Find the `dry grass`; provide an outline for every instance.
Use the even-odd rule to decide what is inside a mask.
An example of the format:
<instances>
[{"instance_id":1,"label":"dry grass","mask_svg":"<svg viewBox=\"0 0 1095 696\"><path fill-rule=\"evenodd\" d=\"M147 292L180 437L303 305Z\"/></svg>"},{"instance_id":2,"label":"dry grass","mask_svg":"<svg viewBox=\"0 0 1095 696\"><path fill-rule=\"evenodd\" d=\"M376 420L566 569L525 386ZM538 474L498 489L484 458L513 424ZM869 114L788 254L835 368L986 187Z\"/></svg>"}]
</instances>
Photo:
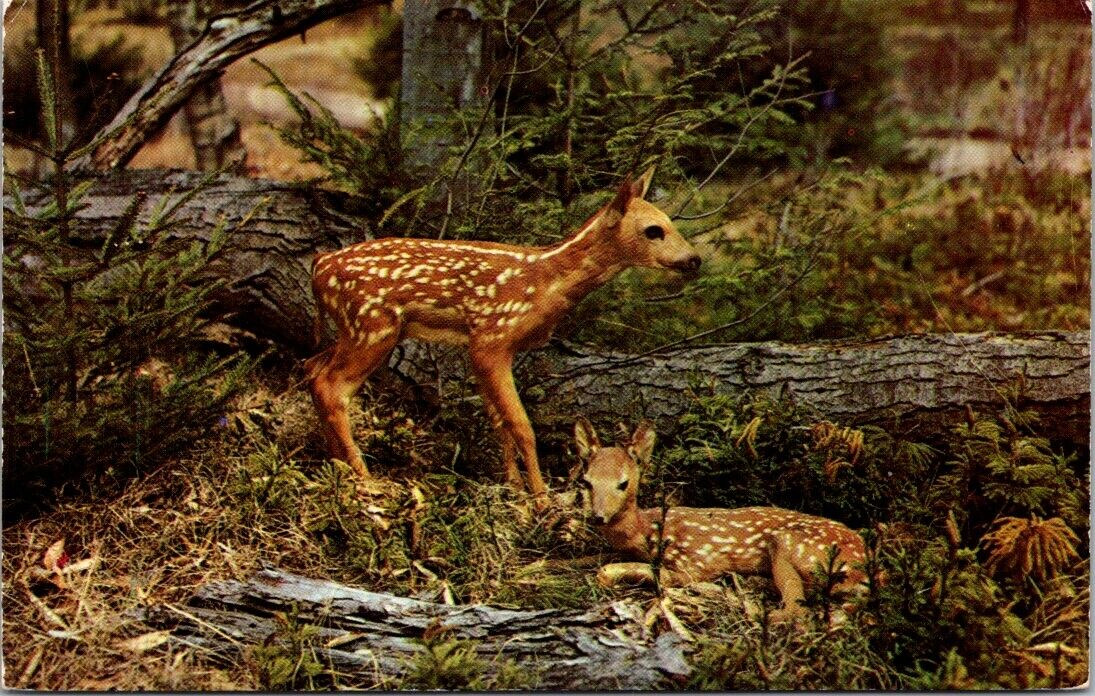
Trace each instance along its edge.
<instances>
[{"instance_id":1,"label":"dry grass","mask_svg":"<svg viewBox=\"0 0 1095 696\"><path fill-rule=\"evenodd\" d=\"M236 402L225 423L198 449L132 483L117 498L59 503L52 512L8 525L3 531L4 655L7 687L55 690L232 690L265 688L261 663L252 654L231 667L209 662L198 650L177 646L133 618L134 610L150 604L182 605L201 585L217 579L246 579L264 562L295 572L421 599L531 608L587 606L603 599L629 597L647 606L649 625L685 633L739 631L743 622L759 626L761 604L756 592L772 592L764 579L748 579L743 595L714 585L672 591L660 603L647 587L605 591L595 583L595 567L609 560L599 539L577 517L533 515L528 501L480 473L473 481L434 463L453 460L453 449L445 434L429 432L389 403L354 413L358 443L387 464L371 460L375 480L364 486L344 467L319 460L311 403L301 390L261 384Z\"/></svg>"},{"instance_id":2,"label":"dry grass","mask_svg":"<svg viewBox=\"0 0 1095 696\"><path fill-rule=\"evenodd\" d=\"M402 413L376 410L356 414L358 441L398 462L368 486L360 486L344 467L318 461L311 404L299 389L276 394L261 385L237 403L226 424L201 448L131 484L117 499L61 503L51 513L9 525L3 530L6 687L39 689L119 689L216 690L261 688L260 672L250 659L225 670L204 661L199 653L167 644L163 634L151 633L132 618L132 610L147 604L182 604L199 586L216 579L245 579L264 561L304 574L427 599L545 606L582 605L601 597L587 564L567 560L588 555L600 547L583 526L539 519L506 486L468 480L431 466L444 449Z\"/></svg>"}]
</instances>

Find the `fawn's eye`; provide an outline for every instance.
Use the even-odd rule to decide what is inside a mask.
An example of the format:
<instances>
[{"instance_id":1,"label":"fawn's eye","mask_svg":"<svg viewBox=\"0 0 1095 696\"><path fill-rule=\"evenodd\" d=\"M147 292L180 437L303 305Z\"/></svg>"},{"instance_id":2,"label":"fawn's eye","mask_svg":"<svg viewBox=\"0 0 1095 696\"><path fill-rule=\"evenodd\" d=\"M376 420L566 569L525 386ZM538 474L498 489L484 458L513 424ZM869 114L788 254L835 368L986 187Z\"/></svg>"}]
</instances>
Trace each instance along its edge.
<instances>
[{"instance_id":1,"label":"fawn's eye","mask_svg":"<svg viewBox=\"0 0 1095 696\"><path fill-rule=\"evenodd\" d=\"M628 487L629 481L627 480L623 480L617 485L617 489L620 491L626 491Z\"/></svg>"},{"instance_id":2,"label":"fawn's eye","mask_svg":"<svg viewBox=\"0 0 1095 696\"><path fill-rule=\"evenodd\" d=\"M656 225L652 225L644 228L644 235L651 240L657 240L664 239L665 235L665 230L660 226Z\"/></svg>"}]
</instances>

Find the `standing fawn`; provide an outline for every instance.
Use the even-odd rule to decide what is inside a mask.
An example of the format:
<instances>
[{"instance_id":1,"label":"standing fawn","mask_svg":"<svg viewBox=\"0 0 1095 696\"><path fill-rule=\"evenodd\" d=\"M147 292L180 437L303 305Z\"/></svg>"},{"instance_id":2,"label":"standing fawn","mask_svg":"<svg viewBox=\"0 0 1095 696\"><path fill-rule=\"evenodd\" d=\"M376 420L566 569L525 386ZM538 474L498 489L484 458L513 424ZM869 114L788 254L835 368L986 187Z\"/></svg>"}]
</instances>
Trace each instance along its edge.
<instances>
[{"instance_id":1,"label":"standing fawn","mask_svg":"<svg viewBox=\"0 0 1095 696\"><path fill-rule=\"evenodd\" d=\"M499 435L507 481L520 490L523 484L515 459L520 454L531 493L538 495L546 492L538 464L534 433L515 387L511 368L515 353L545 344L557 323L578 301L628 267L641 266L697 271L701 259L662 211L644 199L653 174L653 167L637 180L624 182L613 199L563 242L550 247L525 247L485 242L390 238L359 243L334 252L319 254L314 261L312 282L321 322L326 311L339 329L336 343L306 362L312 396L332 456L348 462L364 479L369 474L352 438L347 411L349 399L403 338L468 345L472 372L493 425Z\"/></svg>"},{"instance_id":2,"label":"standing fawn","mask_svg":"<svg viewBox=\"0 0 1095 696\"><path fill-rule=\"evenodd\" d=\"M714 508L671 507L663 514L662 509L638 509L637 501L640 465L648 463L656 436L649 421L640 423L626 447L602 447L590 422L581 417L574 428L579 457L588 462L581 479L588 493L593 520L610 546L645 562L607 564L598 572L598 580L607 587L621 581L653 580L651 564L659 542L658 528L664 523L660 582L668 587L713 580L730 573L772 575L784 607L769 615L775 620L794 618L802 609L800 602L804 597L804 582L809 582L816 566L827 562L831 545L837 546L836 568L844 571L845 577L834 589L844 591L857 589L867 578L857 566L866 559L862 538L845 526L828 519L776 507Z\"/></svg>"}]
</instances>

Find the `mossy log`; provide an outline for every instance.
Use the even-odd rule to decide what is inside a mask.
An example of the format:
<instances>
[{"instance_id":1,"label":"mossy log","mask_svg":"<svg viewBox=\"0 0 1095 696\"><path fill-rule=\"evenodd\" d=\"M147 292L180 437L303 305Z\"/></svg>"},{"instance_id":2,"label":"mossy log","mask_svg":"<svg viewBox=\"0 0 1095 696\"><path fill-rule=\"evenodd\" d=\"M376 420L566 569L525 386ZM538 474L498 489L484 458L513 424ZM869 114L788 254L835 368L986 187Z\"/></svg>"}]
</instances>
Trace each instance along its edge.
<instances>
[{"instance_id":1,"label":"mossy log","mask_svg":"<svg viewBox=\"0 0 1095 696\"><path fill-rule=\"evenodd\" d=\"M557 690L630 690L679 687L691 671L684 657L682 641L672 632L655 637L644 628L642 608L633 603L615 602L584 609L515 610L481 605L455 606L371 592L327 581L315 580L274 569L264 569L245 582L227 580L211 583L199 589L185 607L152 606L141 610L140 618L154 628L171 630L172 639L182 646L195 647L212 660L233 664L255 646L288 645L293 636L311 635L308 644L321 664L340 673L344 683L358 687L398 688L425 649L425 641L467 640L488 683L502 668L517 669L530 688Z\"/></svg>"},{"instance_id":2,"label":"mossy log","mask_svg":"<svg viewBox=\"0 0 1095 696\"><path fill-rule=\"evenodd\" d=\"M1088 443L1090 406L1089 335L1085 332L1044 331L1015 333L923 334L797 345L775 342L681 346L671 351L639 356L573 347L561 341L519 357L517 381L540 434L571 427L575 415L583 414L600 421L633 420L642 416L657 419L660 431L667 434L696 392L749 392L787 396L842 424L876 423L916 437L934 433L965 416L966 409L997 410L1009 404L1039 413L1043 433L1079 444ZM353 199L338 193L268 181L222 176L180 208L169 234L179 239L208 238L217 223L225 222L232 235L221 260L209 270L210 277L229 281L217 296L220 307L233 313L229 321L305 356L314 352L313 327L315 308L310 287L310 262L315 250L331 249L369 237L366 224L353 215ZM165 197L179 196L199 179L195 173L123 170L103 178L92 188L77 216L79 235L93 254L138 189L147 192L144 216ZM424 394L467 393L457 387L471 380L462 350L420 346L410 343L391 358L398 371L424 386ZM39 190L24 194L31 210L44 205L45 195Z\"/></svg>"}]
</instances>

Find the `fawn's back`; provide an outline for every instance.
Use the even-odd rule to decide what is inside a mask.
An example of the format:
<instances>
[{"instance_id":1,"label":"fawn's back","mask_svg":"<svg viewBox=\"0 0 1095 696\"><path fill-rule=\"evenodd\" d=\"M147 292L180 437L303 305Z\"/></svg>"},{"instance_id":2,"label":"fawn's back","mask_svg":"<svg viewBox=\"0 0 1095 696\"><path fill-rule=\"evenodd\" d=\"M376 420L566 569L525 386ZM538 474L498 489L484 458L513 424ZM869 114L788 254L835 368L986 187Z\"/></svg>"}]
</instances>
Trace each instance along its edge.
<instances>
[{"instance_id":1,"label":"fawn's back","mask_svg":"<svg viewBox=\"0 0 1095 696\"><path fill-rule=\"evenodd\" d=\"M538 290L536 256L519 247L481 242L448 242L429 240L388 238L361 243L316 257L312 289L343 335L362 335L377 321L396 321L404 326L404 335L427 340L461 344L467 342L471 333L478 330L488 335L493 327L501 329L516 323L533 311Z\"/></svg>"},{"instance_id":2,"label":"fawn's back","mask_svg":"<svg viewBox=\"0 0 1095 696\"><path fill-rule=\"evenodd\" d=\"M838 552L836 568L844 564L845 584L854 585L864 580L863 573L854 567L864 562L864 546L860 536L843 525L828 519L777 507L709 508L673 507L665 515L665 528L661 538L664 545L663 562L666 569L682 574L695 582L713 580L730 573L756 574L769 572L772 552L776 546L782 546L795 568L804 579L809 579L816 566L827 564L831 546L836 544ZM658 541L658 530L663 516L660 508L639 511L649 521L652 532L648 544L648 560Z\"/></svg>"}]
</instances>

